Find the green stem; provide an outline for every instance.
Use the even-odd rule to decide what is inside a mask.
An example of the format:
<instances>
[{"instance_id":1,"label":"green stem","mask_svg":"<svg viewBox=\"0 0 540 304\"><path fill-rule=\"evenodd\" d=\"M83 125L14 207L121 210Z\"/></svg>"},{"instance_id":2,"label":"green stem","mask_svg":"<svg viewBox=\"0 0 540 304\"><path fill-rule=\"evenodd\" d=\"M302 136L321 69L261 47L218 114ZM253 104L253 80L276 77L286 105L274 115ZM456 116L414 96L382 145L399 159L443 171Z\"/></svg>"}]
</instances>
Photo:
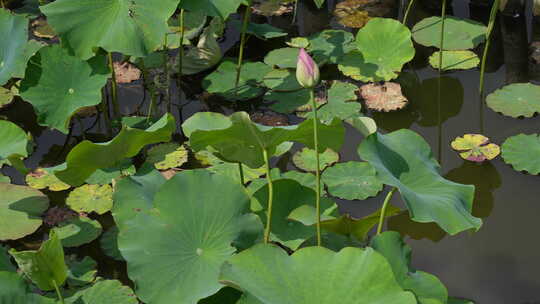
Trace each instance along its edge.
<instances>
[{"instance_id":1,"label":"green stem","mask_svg":"<svg viewBox=\"0 0 540 304\"><path fill-rule=\"evenodd\" d=\"M53 280L53 285L54 285L57 296L61 304L64 304L65 303L63 297L55 280Z\"/></svg>"},{"instance_id":2,"label":"green stem","mask_svg":"<svg viewBox=\"0 0 540 304\"><path fill-rule=\"evenodd\" d=\"M237 68L235 83L235 88L237 88L239 84L240 80L242 65L243 61L245 42L246 44L247 29L251 12L251 1L249 1L244 14L242 26L241 31L241 37L239 55L237 64Z\"/></svg>"},{"instance_id":3,"label":"green stem","mask_svg":"<svg viewBox=\"0 0 540 304\"><path fill-rule=\"evenodd\" d=\"M116 117L120 114L120 110L117 98L117 86L116 77L115 73L113 60L111 51L108 54L108 61L112 76L111 88L112 92L112 102L113 104L115 117Z\"/></svg>"},{"instance_id":4,"label":"green stem","mask_svg":"<svg viewBox=\"0 0 540 304\"><path fill-rule=\"evenodd\" d=\"M410 0L409 2L406 10L404 16L402 23L405 25L407 24L408 17L411 9L415 1L416 0Z\"/></svg>"},{"instance_id":5,"label":"green stem","mask_svg":"<svg viewBox=\"0 0 540 304\"><path fill-rule=\"evenodd\" d=\"M295 2L293 14L292 23L293 25L296 21L297 15L298 6L298 2L301 0L296 0Z\"/></svg>"},{"instance_id":6,"label":"green stem","mask_svg":"<svg viewBox=\"0 0 540 304\"><path fill-rule=\"evenodd\" d=\"M165 36L163 55L164 65L164 69L166 85L165 92L165 99L167 112L170 113L171 111L170 89L170 77L168 63L168 33L166 33Z\"/></svg>"},{"instance_id":7,"label":"green stem","mask_svg":"<svg viewBox=\"0 0 540 304\"><path fill-rule=\"evenodd\" d=\"M497 14L499 7L500 0L495 0L492 7L489 21L486 33L486 43L484 48L481 66L480 75L479 93L482 98L484 91L484 80L485 68L487 59L487 55L490 45L490 40L491 34L493 30L496 19Z\"/></svg>"},{"instance_id":8,"label":"green stem","mask_svg":"<svg viewBox=\"0 0 540 304\"><path fill-rule=\"evenodd\" d=\"M105 86L102 90L102 94L103 96L101 105L100 103L101 112L103 113L104 117L104 121L107 133L107 134L110 138L112 135L112 129L110 121L109 105L107 95L107 90Z\"/></svg>"},{"instance_id":9,"label":"green stem","mask_svg":"<svg viewBox=\"0 0 540 304\"><path fill-rule=\"evenodd\" d=\"M180 15L180 31L181 29L180 38L179 54L178 65L179 66L178 73L178 81L177 85L179 94L179 104L182 104L182 98L181 81L183 73L183 65L184 49L183 47L185 31L184 30L184 16L185 10L181 8Z\"/></svg>"},{"instance_id":10,"label":"green stem","mask_svg":"<svg viewBox=\"0 0 540 304\"><path fill-rule=\"evenodd\" d=\"M395 186L387 195L383 203L383 205L381 211L378 225L377 230L377 235L381 233L382 232L382 228L386 214L386 210L389 203L396 189Z\"/></svg>"},{"instance_id":11,"label":"green stem","mask_svg":"<svg viewBox=\"0 0 540 304\"><path fill-rule=\"evenodd\" d=\"M241 183L244 186L245 185L244 172L242 164L239 161L238 166L240 179Z\"/></svg>"},{"instance_id":12,"label":"green stem","mask_svg":"<svg viewBox=\"0 0 540 304\"><path fill-rule=\"evenodd\" d=\"M439 55L439 73L442 73L443 54L444 44L444 35L445 27L446 7L446 0L443 0L441 12L441 27L440 36Z\"/></svg>"},{"instance_id":13,"label":"green stem","mask_svg":"<svg viewBox=\"0 0 540 304\"><path fill-rule=\"evenodd\" d=\"M1 8L5 8L5 5L4 0L0 0L0 2Z\"/></svg>"},{"instance_id":14,"label":"green stem","mask_svg":"<svg viewBox=\"0 0 540 304\"><path fill-rule=\"evenodd\" d=\"M442 83L441 82L443 67L444 38L445 25L446 11L446 0L443 0L441 10L441 29L440 34L439 57L439 66L438 73L439 71L438 84L438 94L437 107L438 129L438 159L439 163L442 163L442 130L441 107L441 87Z\"/></svg>"},{"instance_id":15,"label":"green stem","mask_svg":"<svg viewBox=\"0 0 540 304\"><path fill-rule=\"evenodd\" d=\"M314 138L314 147L316 159L316 206L317 222L316 226L317 234L317 245L321 246L322 242L321 241L321 230L320 201L321 193L320 170L319 148L318 139L318 122L319 122L317 114L317 107L314 96L314 90L313 87L310 91L310 98L312 107L313 119L313 126L314 130L313 134Z\"/></svg>"},{"instance_id":16,"label":"green stem","mask_svg":"<svg viewBox=\"0 0 540 304\"><path fill-rule=\"evenodd\" d=\"M147 88L150 93L151 100L147 113L147 117L146 121L148 125L149 124L152 114L156 96L155 91L154 84L150 83L148 70L147 70L145 66L144 61L142 61L140 65L141 71L142 69L143 79L143 86L146 91Z\"/></svg>"},{"instance_id":17,"label":"green stem","mask_svg":"<svg viewBox=\"0 0 540 304\"><path fill-rule=\"evenodd\" d=\"M265 244L270 242L271 221L272 217L273 199L273 184L270 169L270 165L269 160L268 153L266 149L265 150L264 148L263 153L265 164L266 172L266 176L268 184L268 200L267 221L264 236L264 242Z\"/></svg>"}]
</instances>

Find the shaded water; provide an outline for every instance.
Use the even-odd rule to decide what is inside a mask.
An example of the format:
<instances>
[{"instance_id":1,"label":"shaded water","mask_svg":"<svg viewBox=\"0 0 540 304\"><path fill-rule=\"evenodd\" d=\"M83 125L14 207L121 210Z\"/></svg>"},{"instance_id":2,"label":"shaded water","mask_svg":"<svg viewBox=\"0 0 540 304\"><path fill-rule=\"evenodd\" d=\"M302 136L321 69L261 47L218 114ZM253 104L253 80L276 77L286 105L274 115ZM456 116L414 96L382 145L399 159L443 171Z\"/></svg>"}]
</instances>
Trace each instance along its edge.
<instances>
[{"instance_id":1,"label":"shaded water","mask_svg":"<svg viewBox=\"0 0 540 304\"><path fill-rule=\"evenodd\" d=\"M464 161L448 147L453 139L466 133L482 133L500 145L507 137L522 133L538 133L540 129L540 118L514 119L500 115L481 105L478 94L479 71L474 70L445 73L442 80L441 123L437 120L437 71L426 65L428 56L434 51L418 46L418 53L413 63L414 72L407 69L400 80L411 103L405 110L394 113L371 113L382 130L388 132L402 128L409 128L419 133L430 143L435 155L440 154L443 175L458 182L476 185L475 215L484 219L484 225L478 233L465 233L455 236L443 236L434 225L419 225L439 241L408 239L413 249L413 265L419 269L435 274L447 285L450 295L470 298L481 304L540 303L540 240L536 234L540 229L540 196L539 177L516 172L499 158L481 165ZM524 19L506 17L496 29L486 77L486 94L508 83L528 80L526 68L527 39ZM25 163L31 168L52 164L66 155L70 146L82 139L81 124L74 125L71 140L61 133L37 127L31 106L19 101L0 113L31 131L37 143L36 150ZM299 6L298 28L288 28L296 34L305 36L329 27L328 10L315 10L302 2ZM140 82L133 85L121 86L119 93L123 114L131 113L143 97ZM385 194L366 201L341 203L341 210L360 218L379 208ZM469 5L468 1L455 1L453 7L453 14L460 17L475 18L485 22L489 12ZM103 258L93 244L82 248L99 261L101 272L111 275L124 272L124 265ZM362 138L356 131L348 129L346 145L340 153L342 161L358 160L356 149ZM260 59L270 49L283 46L282 39L260 43L252 41L247 47L248 59ZM184 118L199 110L217 107L210 99L204 102L192 101L182 110ZM230 57L236 55L237 33L228 31L221 45ZM418 4L411 16L411 24L435 12L424 10ZM201 77L186 79L185 87L196 84L187 94L190 98L201 91L197 87ZM96 141L103 138L99 123L85 135ZM274 17L270 20L274 25L290 27L290 17ZM23 181L14 170L4 169L4 173L14 177L14 181L19 183ZM331 77L343 78L330 67L323 74ZM91 128L95 118L85 118L82 125ZM397 194L392 201L397 205L403 205ZM240 109L252 110L251 105L240 105ZM173 97L179 94L173 88ZM106 224L110 219L100 219ZM335 1L329 1L330 8ZM394 218L390 226L397 222Z\"/></svg>"}]
</instances>

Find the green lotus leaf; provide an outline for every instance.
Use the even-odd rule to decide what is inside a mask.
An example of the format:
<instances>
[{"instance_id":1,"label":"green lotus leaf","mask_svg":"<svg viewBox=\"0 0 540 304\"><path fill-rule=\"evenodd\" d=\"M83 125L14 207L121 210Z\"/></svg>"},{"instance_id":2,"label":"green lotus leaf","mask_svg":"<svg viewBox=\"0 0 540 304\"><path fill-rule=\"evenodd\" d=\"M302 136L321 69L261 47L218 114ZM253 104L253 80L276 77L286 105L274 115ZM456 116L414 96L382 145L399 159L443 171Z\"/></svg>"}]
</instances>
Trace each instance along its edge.
<instances>
[{"instance_id":1,"label":"green lotus leaf","mask_svg":"<svg viewBox=\"0 0 540 304\"><path fill-rule=\"evenodd\" d=\"M296 48L305 48L305 49L309 47L310 43L309 39L305 37L294 37L285 43L288 45L288 46ZM354 40L354 38L351 39Z\"/></svg>"},{"instance_id":2,"label":"green lotus leaf","mask_svg":"<svg viewBox=\"0 0 540 304\"><path fill-rule=\"evenodd\" d=\"M450 304L476 304L473 301L466 299L457 298L453 297L449 297L447 303Z\"/></svg>"},{"instance_id":3,"label":"green lotus leaf","mask_svg":"<svg viewBox=\"0 0 540 304\"><path fill-rule=\"evenodd\" d=\"M0 245L0 272L6 272L4 271L12 272L16 272L16 268L14 266L11 262L11 258L10 257L7 253L7 248L2 245Z\"/></svg>"},{"instance_id":4,"label":"green lotus leaf","mask_svg":"<svg viewBox=\"0 0 540 304\"><path fill-rule=\"evenodd\" d=\"M211 165L205 169L218 174L224 175L241 183L240 178L238 164L226 162L220 159L210 152L204 150L196 153L195 156L199 161L205 165ZM244 177L244 183L251 181L258 178L265 174L265 168L263 167L265 166L253 169L247 166L242 164L242 166Z\"/></svg>"},{"instance_id":5,"label":"green lotus leaf","mask_svg":"<svg viewBox=\"0 0 540 304\"><path fill-rule=\"evenodd\" d=\"M210 16L221 17L224 21L231 14L237 11L238 7L242 4L244 0L181 0L180 6L190 11L200 11L204 12Z\"/></svg>"},{"instance_id":6,"label":"green lotus leaf","mask_svg":"<svg viewBox=\"0 0 540 304\"><path fill-rule=\"evenodd\" d=\"M2 175L4 174L0 174L0 183L11 183L11 178L8 176Z\"/></svg>"},{"instance_id":7,"label":"green lotus leaf","mask_svg":"<svg viewBox=\"0 0 540 304\"><path fill-rule=\"evenodd\" d=\"M219 157L229 162L240 162L252 168L258 168L264 165L263 151L267 150L269 155L274 155L277 147L284 142L298 142L304 144L309 148L314 148L313 135L313 122L310 118L298 125L282 127L270 127L257 124L252 122L248 114L244 112L237 112L228 117L218 114L197 113L183 123L183 128L190 130L190 147L195 151L205 150L209 145L218 153ZM322 124L318 125L319 133L319 147L321 151L329 148L338 151L343 143L344 129L341 120L336 119L329 125ZM203 120L211 120L220 115L219 121L228 121L227 126L221 125L214 129L207 128L200 130L196 130L193 125L199 126Z\"/></svg>"},{"instance_id":8,"label":"green lotus leaf","mask_svg":"<svg viewBox=\"0 0 540 304\"><path fill-rule=\"evenodd\" d=\"M351 162L340 163L324 171L322 175L322 181L327 185L329 193L340 198L350 200L363 200L376 195L382 190L383 185L377 177L377 173L375 170L369 163L350 161Z\"/></svg>"},{"instance_id":9,"label":"green lotus leaf","mask_svg":"<svg viewBox=\"0 0 540 304\"><path fill-rule=\"evenodd\" d=\"M32 292L30 287L20 275L16 273L0 271L0 303L13 304L57 304L56 300L44 297Z\"/></svg>"},{"instance_id":10,"label":"green lotus leaf","mask_svg":"<svg viewBox=\"0 0 540 304\"><path fill-rule=\"evenodd\" d=\"M22 129L15 124L9 121L4 120L0 120L0 167L4 164L11 163L12 165L23 158L27 157L28 155L29 138L23 129Z\"/></svg>"},{"instance_id":11,"label":"green lotus leaf","mask_svg":"<svg viewBox=\"0 0 540 304\"><path fill-rule=\"evenodd\" d=\"M381 209L380 209L373 213L360 219L353 219L350 215L346 214L338 218L321 221L321 226L324 230L350 237L353 236L359 241L363 241L367 239L369 233L378 223L381 216ZM399 213L400 209L394 206L389 205L386 210L384 217L387 218L395 215Z\"/></svg>"},{"instance_id":12,"label":"green lotus leaf","mask_svg":"<svg viewBox=\"0 0 540 304\"><path fill-rule=\"evenodd\" d=\"M316 155L315 150L304 148L301 150L296 152L293 156L293 162L295 166L302 170L310 172L315 172L317 167L316 162ZM339 161L339 154L334 151L330 149L326 149L323 153L319 153L320 163L320 169L321 171L335 163Z\"/></svg>"},{"instance_id":13,"label":"green lotus leaf","mask_svg":"<svg viewBox=\"0 0 540 304\"><path fill-rule=\"evenodd\" d=\"M55 228L54 229L64 247L77 247L91 242L98 238L102 231L102 227L100 223L87 217L77 217L68 220L59 224L59 227Z\"/></svg>"},{"instance_id":14,"label":"green lotus leaf","mask_svg":"<svg viewBox=\"0 0 540 304\"><path fill-rule=\"evenodd\" d=\"M536 113L540 113L540 86L530 83L518 83L514 84L511 84L495 91L487 96L486 101L487 105L493 110L508 116L516 118L522 116L527 118L531 117Z\"/></svg>"},{"instance_id":15,"label":"green lotus leaf","mask_svg":"<svg viewBox=\"0 0 540 304\"><path fill-rule=\"evenodd\" d=\"M15 96L15 93L12 91L14 90L9 90L3 87L0 87L0 109L9 104L10 104Z\"/></svg>"},{"instance_id":16,"label":"green lotus leaf","mask_svg":"<svg viewBox=\"0 0 540 304\"><path fill-rule=\"evenodd\" d=\"M184 54L182 61L182 75L193 75L211 68L219 63L223 57L223 54L219 44L216 39L216 35L211 26L207 27L199 38L198 44L189 48ZM178 64L174 67L178 68ZM162 59L163 55L161 55Z\"/></svg>"},{"instance_id":17,"label":"green lotus leaf","mask_svg":"<svg viewBox=\"0 0 540 304\"><path fill-rule=\"evenodd\" d=\"M269 66L276 67L282 69L288 69L286 68L296 69L297 65L297 62L300 50L297 48L282 48L276 49L271 51L266 55L263 62Z\"/></svg>"},{"instance_id":18,"label":"green lotus leaf","mask_svg":"<svg viewBox=\"0 0 540 304\"><path fill-rule=\"evenodd\" d=\"M59 35L63 43L72 50L79 57L86 60L93 56L93 49L99 47L109 52L117 52L136 57L144 57L161 46L165 35L168 30L167 20L174 13L178 4L178 0L82 0L78 1L64 0L59 0L40 7L41 11L46 15L48 22Z\"/></svg>"},{"instance_id":19,"label":"green lotus leaf","mask_svg":"<svg viewBox=\"0 0 540 304\"><path fill-rule=\"evenodd\" d=\"M290 69L274 69L268 73L264 78L264 85L270 89L274 91L282 92L297 91L303 88L298 82L296 78L296 75L294 71Z\"/></svg>"},{"instance_id":20,"label":"green lotus leaf","mask_svg":"<svg viewBox=\"0 0 540 304\"><path fill-rule=\"evenodd\" d=\"M64 258L64 251L60 240L54 231L51 231L49 240L45 241L37 251L22 251L10 250L10 253L26 276L42 290L48 291L55 289L55 286L62 286L66 280L68 270Z\"/></svg>"},{"instance_id":21,"label":"green lotus leaf","mask_svg":"<svg viewBox=\"0 0 540 304\"><path fill-rule=\"evenodd\" d=\"M113 190L110 185L91 185L87 184L73 190L66 199L66 204L72 209L78 212L90 213L95 212L99 214L103 214L111 210L113 206L113 199L112 201Z\"/></svg>"},{"instance_id":22,"label":"green lotus leaf","mask_svg":"<svg viewBox=\"0 0 540 304\"><path fill-rule=\"evenodd\" d=\"M51 191L62 191L71 188L71 186L65 183L60 180L54 175L54 171L59 169L62 165L49 168L39 168L30 173L26 175L26 183L32 188L40 190L43 189L48 189Z\"/></svg>"},{"instance_id":23,"label":"green lotus leaf","mask_svg":"<svg viewBox=\"0 0 540 304\"><path fill-rule=\"evenodd\" d=\"M79 287L87 285L95 281L97 273L97 262L90 257L86 256L81 260L77 260L73 255L72 257L67 259L66 263L68 267L68 276L67 281L69 286L74 287Z\"/></svg>"},{"instance_id":24,"label":"green lotus leaf","mask_svg":"<svg viewBox=\"0 0 540 304\"><path fill-rule=\"evenodd\" d=\"M369 21L367 25L358 31L356 38L357 50L351 52L345 55L339 63L338 69L346 75L354 79L366 82L388 81L397 78L404 64L413 59L415 52L411 38L411 34L408 28L396 20L387 18L374 18Z\"/></svg>"},{"instance_id":25,"label":"green lotus leaf","mask_svg":"<svg viewBox=\"0 0 540 304\"><path fill-rule=\"evenodd\" d=\"M118 244L117 240L119 231L117 226L114 226L108 230L104 233L100 239L100 243L103 253L117 261L124 261L124 260L118 248Z\"/></svg>"},{"instance_id":26,"label":"green lotus leaf","mask_svg":"<svg viewBox=\"0 0 540 304\"><path fill-rule=\"evenodd\" d=\"M259 24L250 22L247 26L246 33L256 36L258 38L263 40L287 36L288 34L282 30L273 26L269 24ZM234 27L240 32L242 24L240 20L233 20L229 23Z\"/></svg>"},{"instance_id":27,"label":"green lotus leaf","mask_svg":"<svg viewBox=\"0 0 540 304\"><path fill-rule=\"evenodd\" d=\"M506 163L512 165L515 170L520 171L526 171L530 174L536 175L540 173L540 134L520 134L518 135L507 138L502 145L502 157Z\"/></svg>"},{"instance_id":28,"label":"green lotus leaf","mask_svg":"<svg viewBox=\"0 0 540 304\"><path fill-rule=\"evenodd\" d=\"M500 147L497 145L489 142L489 138L486 137L480 134L466 134L461 137L457 137L451 144L452 148L457 151L461 151L460 156L464 159L471 161L478 162L482 162L486 160L492 160L500 154Z\"/></svg>"},{"instance_id":29,"label":"green lotus leaf","mask_svg":"<svg viewBox=\"0 0 540 304\"><path fill-rule=\"evenodd\" d=\"M55 174L59 179L71 185L77 186L80 185L97 170L114 166L126 158L135 156L145 145L162 142L170 140L172 134L176 128L174 118L171 114L166 114L159 120L145 130L129 127L124 125L120 133L110 141L106 143L94 143L87 140L80 143L71 150L66 159L67 165L66 170L56 171Z\"/></svg>"},{"instance_id":30,"label":"green lotus leaf","mask_svg":"<svg viewBox=\"0 0 540 304\"><path fill-rule=\"evenodd\" d=\"M328 91L327 103L318 108L317 114L319 119L324 123L328 123L335 118L338 118L342 120L353 118L358 116L362 107L360 103L357 101L357 96L355 92L359 89L356 85L339 81L335 81ZM304 117L313 117L311 111Z\"/></svg>"},{"instance_id":31,"label":"green lotus leaf","mask_svg":"<svg viewBox=\"0 0 540 304\"><path fill-rule=\"evenodd\" d=\"M0 193L3 193L0 197L0 218L3 218L0 222L0 240L13 240L21 238L34 232L41 226L42 222L41 215L49 207L49 199L39 191L29 187L9 184L5 183L0 183Z\"/></svg>"},{"instance_id":32,"label":"green lotus leaf","mask_svg":"<svg viewBox=\"0 0 540 304\"><path fill-rule=\"evenodd\" d=\"M285 92L269 91L264 97L264 101L275 102L269 107L274 111L287 114L295 112L298 108L306 105L310 103L310 93L308 89L303 89L295 91Z\"/></svg>"},{"instance_id":33,"label":"green lotus leaf","mask_svg":"<svg viewBox=\"0 0 540 304\"><path fill-rule=\"evenodd\" d=\"M266 74L271 71L271 67L261 62L247 62L243 64L238 87L235 86L236 76L236 63L231 59L226 59L216 70L205 78L204 79L202 85L204 89L210 93L217 94L228 100L235 101L247 100L258 97L264 93L264 89L260 86Z\"/></svg>"},{"instance_id":34,"label":"green lotus leaf","mask_svg":"<svg viewBox=\"0 0 540 304\"><path fill-rule=\"evenodd\" d=\"M336 303L347 304L367 303L374 304L386 304L391 303L410 304L417 303L412 293L404 291L396 282L390 266L380 254L369 248L364 249L348 247L337 253L322 247L309 247L298 250L290 256L282 249L273 245L261 244L242 252L229 259L222 268L221 279L224 283L239 287L263 303L272 304L284 303L307 304L317 303L322 304Z\"/></svg>"},{"instance_id":35,"label":"green lotus leaf","mask_svg":"<svg viewBox=\"0 0 540 304\"><path fill-rule=\"evenodd\" d=\"M443 48L445 50L465 50L474 48L485 41L485 38L487 27L480 23L475 21L460 18L452 16L446 16L445 19L444 43ZM440 46L441 26L442 27L441 17L437 16L433 16L422 20L413 27L412 31L415 42L428 47L434 47L439 48Z\"/></svg>"},{"instance_id":36,"label":"green lotus leaf","mask_svg":"<svg viewBox=\"0 0 540 304\"><path fill-rule=\"evenodd\" d=\"M402 240L401 236L398 232L388 231L374 237L371 242L371 247L384 256L391 266L397 281L403 289L412 291L416 296L419 304L447 304L448 292L446 288L439 279L432 275L421 271L417 271L411 267L411 248Z\"/></svg>"},{"instance_id":37,"label":"green lotus leaf","mask_svg":"<svg viewBox=\"0 0 540 304\"><path fill-rule=\"evenodd\" d=\"M231 244L240 234L248 218L243 213L248 210L249 197L241 185L226 177L213 174L205 170L187 170L179 173L163 184L156 193L153 202L153 210L141 210L131 219L119 226L120 232L118 238L119 248L128 265L128 274L137 287L136 293L142 301L149 303L194 303L213 294L223 287L218 281L219 269L222 263L236 251Z\"/></svg>"},{"instance_id":38,"label":"green lotus leaf","mask_svg":"<svg viewBox=\"0 0 540 304\"><path fill-rule=\"evenodd\" d=\"M302 172L291 170L281 174L281 177L287 179L291 179L296 181L302 185L306 187L308 187L314 189L316 188L316 177L314 174L310 173ZM322 194L325 194L325 190L321 188ZM325 187L320 187L323 188Z\"/></svg>"},{"instance_id":39,"label":"green lotus leaf","mask_svg":"<svg viewBox=\"0 0 540 304\"><path fill-rule=\"evenodd\" d=\"M188 152L186 148L182 145L175 143L166 143L155 146L148 150L147 155L146 161L153 164L159 170L165 170L180 167L188 161Z\"/></svg>"},{"instance_id":40,"label":"green lotus leaf","mask_svg":"<svg viewBox=\"0 0 540 304\"><path fill-rule=\"evenodd\" d=\"M101 280L90 287L76 292L74 295L66 299L66 303L79 304L108 304L112 303L119 304L138 304L139 302L133 291L130 287L122 285L122 283L116 280Z\"/></svg>"},{"instance_id":41,"label":"green lotus leaf","mask_svg":"<svg viewBox=\"0 0 540 304\"><path fill-rule=\"evenodd\" d=\"M184 36L184 45L189 45L191 44L190 40L196 38L202 31L207 21L207 16L205 12L201 11L184 11L183 29L180 25L179 15L171 17L168 21L169 30L168 39L168 45L167 45L169 49L179 48L180 38L182 34L182 29Z\"/></svg>"},{"instance_id":42,"label":"green lotus leaf","mask_svg":"<svg viewBox=\"0 0 540 304\"><path fill-rule=\"evenodd\" d=\"M460 184L444 179L439 173L440 166L432 156L430 146L421 136L407 128L384 135L377 133L371 135L360 144L358 151L361 158L369 162L376 170L379 178L383 183L398 188L409 210L412 220L423 223L434 222L451 235L470 229L478 230L482 224L482 220L471 215L474 193L474 186Z\"/></svg>"},{"instance_id":43,"label":"green lotus leaf","mask_svg":"<svg viewBox=\"0 0 540 304\"><path fill-rule=\"evenodd\" d=\"M226 287L221 289L215 294L198 302L200 304L241 304L243 299L241 299L244 295L238 290L231 287Z\"/></svg>"},{"instance_id":44,"label":"green lotus leaf","mask_svg":"<svg viewBox=\"0 0 540 304\"><path fill-rule=\"evenodd\" d=\"M442 58L443 66L442 70L464 70L471 69L477 67L480 62L478 55L471 51L465 50L457 50L453 51L444 51ZM437 51L429 57L429 62L432 67L439 70L439 61L440 51Z\"/></svg>"},{"instance_id":45,"label":"green lotus leaf","mask_svg":"<svg viewBox=\"0 0 540 304\"><path fill-rule=\"evenodd\" d=\"M309 37L309 46L307 46L307 50L311 53L315 61L319 63L328 62L328 63L337 64L344 55L355 49L354 38L353 34L342 30L323 30L323 31L316 33Z\"/></svg>"},{"instance_id":46,"label":"green lotus leaf","mask_svg":"<svg viewBox=\"0 0 540 304\"><path fill-rule=\"evenodd\" d=\"M376 123L374 119L369 117L358 116L356 117L350 118L345 121L357 130L365 137L377 132L378 128Z\"/></svg>"},{"instance_id":47,"label":"green lotus leaf","mask_svg":"<svg viewBox=\"0 0 540 304\"><path fill-rule=\"evenodd\" d=\"M97 184L101 185L110 184L115 180L117 180L122 177L129 176L135 174L136 169L131 160L132 159L123 159L118 163L109 168L97 169L91 176L86 179L85 183L90 184ZM65 163L64 166L61 170L65 170Z\"/></svg>"},{"instance_id":48,"label":"green lotus leaf","mask_svg":"<svg viewBox=\"0 0 540 304\"><path fill-rule=\"evenodd\" d=\"M288 215L287 219L290 220L299 222L307 226L311 226L316 225L317 221L317 210L314 204L305 204L295 209ZM326 197L322 197L320 202L321 204L321 210L324 210L321 213L321 220L323 221L335 219L338 214L338 207L336 203L331 199Z\"/></svg>"},{"instance_id":49,"label":"green lotus leaf","mask_svg":"<svg viewBox=\"0 0 540 304\"><path fill-rule=\"evenodd\" d=\"M70 56L67 50L62 48L58 45L42 48L32 59L27 69L27 76L21 83L20 93L22 98L31 103L36 111L39 124L56 129L66 134L68 133L70 119L80 108L97 105L101 102L101 89L106 84L109 73L104 56L96 57L89 62L83 61L75 56Z\"/></svg>"}]
</instances>

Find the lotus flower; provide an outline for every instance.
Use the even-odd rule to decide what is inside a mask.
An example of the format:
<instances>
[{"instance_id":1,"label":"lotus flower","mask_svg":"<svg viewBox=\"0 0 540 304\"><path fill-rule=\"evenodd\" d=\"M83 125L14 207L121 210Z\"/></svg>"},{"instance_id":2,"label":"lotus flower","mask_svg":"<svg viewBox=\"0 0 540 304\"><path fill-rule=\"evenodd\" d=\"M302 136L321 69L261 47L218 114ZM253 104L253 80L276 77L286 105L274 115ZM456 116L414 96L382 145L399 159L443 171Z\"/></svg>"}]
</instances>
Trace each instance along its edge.
<instances>
[{"instance_id":1,"label":"lotus flower","mask_svg":"<svg viewBox=\"0 0 540 304\"><path fill-rule=\"evenodd\" d=\"M319 82L320 78L320 74L318 66L305 50L306 49L301 48L299 54L297 64L296 76L299 83L305 88L312 88L316 86Z\"/></svg>"}]
</instances>

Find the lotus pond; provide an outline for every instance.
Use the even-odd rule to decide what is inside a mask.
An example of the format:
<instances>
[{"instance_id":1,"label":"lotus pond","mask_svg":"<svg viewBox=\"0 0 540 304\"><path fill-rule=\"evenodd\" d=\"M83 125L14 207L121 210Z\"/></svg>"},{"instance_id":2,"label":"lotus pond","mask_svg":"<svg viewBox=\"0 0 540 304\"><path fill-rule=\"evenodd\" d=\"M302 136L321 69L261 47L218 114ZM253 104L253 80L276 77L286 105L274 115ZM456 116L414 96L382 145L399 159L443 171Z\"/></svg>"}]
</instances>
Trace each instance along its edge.
<instances>
[{"instance_id":1,"label":"lotus pond","mask_svg":"<svg viewBox=\"0 0 540 304\"><path fill-rule=\"evenodd\" d=\"M540 303L538 220L540 153L540 1L460 0L285 0L0 0L0 304L57 303L97 304L248 303L284 304L317 303L413 304Z\"/></svg>"}]
</instances>

